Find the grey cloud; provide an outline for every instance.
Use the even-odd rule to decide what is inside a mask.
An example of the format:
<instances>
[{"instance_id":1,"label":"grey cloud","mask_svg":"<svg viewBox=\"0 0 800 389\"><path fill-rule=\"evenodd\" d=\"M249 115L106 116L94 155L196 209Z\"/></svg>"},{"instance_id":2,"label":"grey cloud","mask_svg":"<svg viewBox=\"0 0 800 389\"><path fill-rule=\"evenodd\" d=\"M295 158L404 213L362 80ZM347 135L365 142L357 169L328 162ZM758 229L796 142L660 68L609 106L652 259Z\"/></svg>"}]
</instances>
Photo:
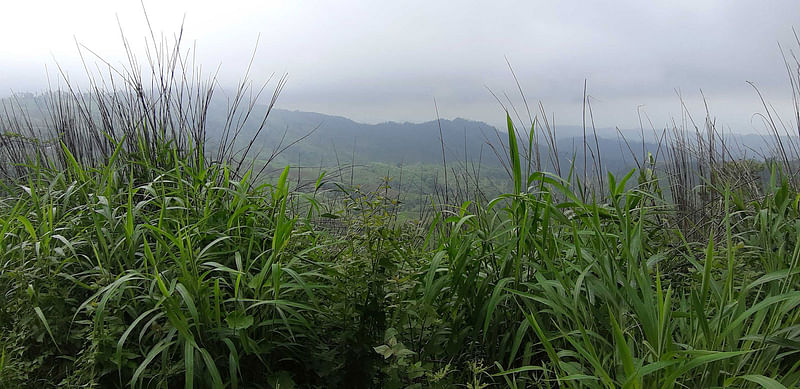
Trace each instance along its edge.
<instances>
[{"instance_id":1,"label":"grey cloud","mask_svg":"<svg viewBox=\"0 0 800 389\"><path fill-rule=\"evenodd\" d=\"M516 87L504 59L509 58L530 101L540 100L563 124L579 124L584 79L595 102L598 125L630 127L638 125L637 106L644 104L659 126L681 111L674 91L681 90L694 102L702 89L712 101L719 116L743 131L751 129L750 116L761 108L746 81L755 81L778 107L785 109L789 101L786 77L777 43L796 50L792 28L800 13L800 2L789 0L758 2L712 0L657 2L624 0L588 2L510 1L487 2L469 1L424 1L378 2L368 1L230 2L222 10L217 2L205 4L187 2L169 6L146 2L158 31L173 32L180 14L186 12L188 43L197 42L199 61L209 70L222 63L221 83L232 86L247 65L257 34L261 35L254 74L257 79L274 72L288 72L291 78L279 105L295 109L318 110L371 122L432 119L434 97L445 117L461 116L501 124L503 112L485 88L517 97ZM40 73L41 63L19 64L26 59L41 61L43 57L18 55L16 61L1 59L0 89L42 88L28 75ZM95 31L82 27L78 38L105 48L116 31ZM135 8L125 8L121 20L141 35ZM113 9L106 7L91 18L113 18ZM65 47L49 48L64 56ZM36 20L33 14L19 17ZM81 73L75 66L68 70Z\"/></svg>"}]
</instances>

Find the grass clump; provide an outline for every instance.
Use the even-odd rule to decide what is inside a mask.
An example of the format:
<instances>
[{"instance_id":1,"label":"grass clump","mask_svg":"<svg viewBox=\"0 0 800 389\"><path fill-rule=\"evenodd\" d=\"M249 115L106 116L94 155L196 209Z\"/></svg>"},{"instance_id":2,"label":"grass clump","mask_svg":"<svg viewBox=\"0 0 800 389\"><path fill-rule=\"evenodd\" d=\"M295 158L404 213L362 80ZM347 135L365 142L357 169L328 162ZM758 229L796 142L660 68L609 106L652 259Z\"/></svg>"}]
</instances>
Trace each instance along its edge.
<instances>
[{"instance_id":1,"label":"grass clump","mask_svg":"<svg viewBox=\"0 0 800 389\"><path fill-rule=\"evenodd\" d=\"M156 180L135 183L131 175L111 173L129 168L130 162L68 172L41 172L15 191L15 199L5 198L2 220L4 238L2 244L3 271L2 286L6 296L2 309L5 334L15 334L16 342L40 347L42 361L38 369L63 368L43 374L51 379L78 380L88 379L98 385L160 386L197 381L223 387L222 377L245 378L255 365L302 367L297 358L307 353L300 339L308 338L309 322L315 300L315 280L322 276L300 261L312 260L296 250L292 237L300 233L293 228L294 218L286 215L287 184L253 187L247 178L231 181L227 168L193 170L178 161L173 169L158 172ZM89 371L68 369L56 360L75 351L75 366L85 365ZM6 365L3 373L13 370L13 365ZM38 349L25 348L25 355Z\"/></svg>"},{"instance_id":2,"label":"grass clump","mask_svg":"<svg viewBox=\"0 0 800 389\"><path fill-rule=\"evenodd\" d=\"M409 323L398 340L406 347L446 366L459 366L484 374L479 387L492 384L513 387L729 387L795 387L800 379L797 342L800 249L797 245L798 219L797 195L775 170L763 198L743 200L743 191L715 188L727 216L718 221L724 233L700 243L687 240L669 217L675 209L659 195L658 183L640 175L638 185L626 186L637 172L633 170L621 180L609 174L606 201L583 201L568 180L537 172L526 178L527 190L518 189L483 206L464 204L456 214L442 220L439 244L415 276L415 286L406 296L407 305L397 311L395 323ZM514 166L515 183L523 179ZM475 361L483 361L484 367L475 370Z\"/></svg>"}]
</instances>

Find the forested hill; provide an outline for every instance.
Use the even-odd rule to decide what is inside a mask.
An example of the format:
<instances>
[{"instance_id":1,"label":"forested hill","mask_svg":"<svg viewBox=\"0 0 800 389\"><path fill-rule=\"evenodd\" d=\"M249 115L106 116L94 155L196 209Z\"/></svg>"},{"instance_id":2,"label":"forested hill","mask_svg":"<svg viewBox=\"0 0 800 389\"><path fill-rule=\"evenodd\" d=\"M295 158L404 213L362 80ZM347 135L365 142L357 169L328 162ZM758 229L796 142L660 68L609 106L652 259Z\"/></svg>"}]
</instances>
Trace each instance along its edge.
<instances>
[{"instance_id":1,"label":"forested hill","mask_svg":"<svg viewBox=\"0 0 800 389\"><path fill-rule=\"evenodd\" d=\"M359 123L343 117L316 113L276 109L271 112L266 126L259 138L259 142L268 148L277 146L282 138L285 145L310 133L307 137L287 151L285 158L296 163L307 164L332 163L350 161L354 153L358 162L411 163L437 163L442 161L442 143L439 136L444 140L446 157L455 160L464 160L465 156L476 161L482 157L485 162L496 163L496 157L487 145L487 141L498 143L498 131L485 123L463 119L432 121L421 123L410 123L386 122L378 124ZM220 129L224 115L211 114L208 136L213 139L216 134L210 129ZM244 133L252 134L258 124L251 124Z\"/></svg>"},{"instance_id":2,"label":"forested hill","mask_svg":"<svg viewBox=\"0 0 800 389\"><path fill-rule=\"evenodd\" d=\"M500 163L496 153L506 155L501 145L508 140L505 132L483 122L459 118L435 120L420 123L400 122L387 122L375 124L360 123L344 117L311 112L273 109L253 148L263 149L262 156L302 139L283 152L274 162L280 164L289 163L296 166L327 166L352 163L367 164L375 162L393 164L441 164L443 142L448 165L467 162L499 167ZM657 145L660 131L617 130L610 128L597 128L597 141L590 135L584 138L582 126L557 125L555 134L558 163L562 169L568 169L571 160L576 160L575 170L580 172L584 164L584 140L588 148L587 165L591 165L593 156L599 155L604 168L617 172L635 167L634 155L641 160L647 152L662 155L667 151ZM0 99L0 106L4 111L21 110L42 128L43 114L47 105L47 96L22 93L13 98ZM734 135L730 151L737 157L758 157L760 153L769 154L771 140L757 135ZM223 131L227 117L227 103L216 98L209 107L206 124L209 150L213 150ZM261 123L266 106L256 104L241 130L239 147L245 146ZM539 130L542 169L551 171L556 170L550 147L544 136L545 127ZM234 126L241 117L234 117ZM628 143L620 137L623 133ZM646 138L643 145L641 134Z\"/></svg>"},{"instance_id":3,"label":"forested hill","mask_svg":"<svg viewBox=\"0 0 800 389\"><path fill-rule=\"evenodd\" d=\"M308 112L274 109L270 114L267 124L258 139L258 144L267 147L266 152L280 144L286 145L304 136L308 136L288 150L279 161L303 165L326 165L351 163L354 154L356 163L381 162L395 164L442 164L442 146L448 165L465 162L494 166L501 165L497 155L506 156L503 146L507 141L507 134L484 122L459 118L435 120L419 123L386 122L377 124L360 123L344 117ZM635 166L634 159L625 142L610 129L600 129L596 143L593 136L586 138L592 150L587 157L591 165L592 154L600 156L606 168L617 171ZM563 169L568 169L571 160L576 159L576 169L581 171L583 163L583 143L582 128L575 126L558 126L556 134L559 163ZM550 157L552 150L547 141L545 133L539 132L539 138L542 168L546 170L554 171L555 162ZM224 123L225 113L212 110L209 115L209 138L213 140L219 136L211 129L220 129ZM252 120L243 132L246 140L258 127L258 120ZM630 146L637 155L642 152L643 146L640 139L629 139ZM658 153L658 146L649 139L644 145L644 152Z\"/></svg>"}]
</instances>

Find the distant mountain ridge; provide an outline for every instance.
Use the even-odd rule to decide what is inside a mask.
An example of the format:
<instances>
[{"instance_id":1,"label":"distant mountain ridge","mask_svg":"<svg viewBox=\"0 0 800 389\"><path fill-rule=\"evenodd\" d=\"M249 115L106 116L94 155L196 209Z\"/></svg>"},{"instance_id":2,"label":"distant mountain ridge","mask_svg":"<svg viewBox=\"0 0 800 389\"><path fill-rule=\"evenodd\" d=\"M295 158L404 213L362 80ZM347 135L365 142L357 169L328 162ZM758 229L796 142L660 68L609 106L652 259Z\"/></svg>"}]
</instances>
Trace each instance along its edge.
<instances>
[{"instance_id":1,"label":"distant mountain ridge","mask_svg":"<svg viewBox=\"0 0 800 389\"><path fill-rule=\"evenodd\" d=\"M358 162L411 163L434 163L442 161L442 138L445 146L446 158L462 160L466 158L475 160L494 156L486 144L486 140L497 141L499 133L495 128L485 123L460 118L435 120L422 123L398 122L387 122L375 124L360 123L340 116L325 115L320 113L274 109L270 114L267 124L257 142L266 147L276 147L282 140L285 144L311 133L308 137L288 150L286 158L296 163L307 164L328 164L345 161L350 162L354 153ZM222 129L224 116L209 114L209 138L218 138L220 134L211 129ZM243 130L242 138L247 138L257 130L257 125L252 123Z\"/></svg>"},{"instance_id":2,"label":"distant mountain ridge","mask_svg":"<svg viewBox=\"0 0 800 389\"><path fill-rule=\"evenodd\" d=\"M380 162L394 164L441 164L443 160L442 147L448 164L464 162L500 166L500 161L495 153L506 156L501 146L507 142L507 134L486 123L462 118L434 120L420 123L390 121L376 124L360 123L345 117L305 111L273 109L254 147L263 150L262 155L268 154L279 145L284 146L307 135L304 139L287 150L275 162L306 166L329 166L339 164ZM557 125L558 165L565 169L574 158L578 170L583 169L583 151L587 149L587 165L591 163L593 155L600 155L604 168L616 171L635 166L634 157L641 159L649 152L664 155L666 145L658 146L657 135L644 130L644 143L639 130L596 129L597 141L594 140L594 130L579 126ZM214 99L209 107L206 123L208 140L212 144L206 150L212 150L221 137L226 120L227 106L222 99ZM14 99L0 99L0 107L21 107L34 119L41 121L46 97L42 95L22 94ZM758 135L743 135L735 134L731 136L739 146L734 148L735 156L758 157L758 153L770 148L770 140ZM256 105L251 116L243 127L240 141L249 140L257 130L266 106ZM545 170L552 170L556 160L550 155L544 137L540 137L541 161Z\"/></svg>"},{"instance_id":3,"label":"distant mountain ridge","mask_svg":"<svg viewBox=\"0 0 800 389\"><path fill-rule=\"evenodd\" d=\"M465 162L499 167L506 153L503 148L508 139L507 134L486 123L462 118L434 120L421 123L400 122L387 122L375 124L360 123L344 117L309 112L274 109L270 114L266 127L259 138L259 144L268 148L276 146L285 135L284 144L314 131L311 135L288 150L282 161L307 166L329 165L351 163L355 154L355 163L378 162L396 164L443 164L442 148L444 147L444 158L450 166ZM557 135L558 164L553 157L542 133L539 139L542 165L544 170L555 170L556 164L567 170L574 157L577 171L583 171L583 128L572 126L559 126ZM595 143L593 135L587 134L587 142L592 151L587 151L588 164L592 164L592 153L597 154L597 146L605 168L615 171L635 166L634 159L621 137L598 137ZM221 128L221 123L214 124L213 117L223 119L224 115L209 114L209 128ZM645 152L657 152L657 144L646 141L644 145ZM632 147L635 153L642 150L642 142L639 138ZM255 132L256 127L247 127L244 137ZM213 139L218 135L209 131L209 137Z\"/></svg>"}]
</instances>

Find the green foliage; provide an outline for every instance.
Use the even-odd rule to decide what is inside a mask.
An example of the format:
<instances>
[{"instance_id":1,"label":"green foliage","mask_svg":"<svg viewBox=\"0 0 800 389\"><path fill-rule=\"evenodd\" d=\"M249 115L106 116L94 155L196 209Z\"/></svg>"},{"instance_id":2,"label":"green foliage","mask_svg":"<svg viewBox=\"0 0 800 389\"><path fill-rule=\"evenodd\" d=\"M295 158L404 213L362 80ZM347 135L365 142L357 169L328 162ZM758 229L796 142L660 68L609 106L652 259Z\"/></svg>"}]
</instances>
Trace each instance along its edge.
<instances>
[{"instance_id":1,"label":"green foliage","mask_svg":"<svg viewBox=\"0 0 800 389\"><path fill-rule=\"evenodd\" d=\"M188 387L234 388L259 387L443 388L526 387L657 388L692 387L795 387L800 384L800 262L798 194L776 169L760 197L718 181L713 188L724 215L701 243L686 238L651 171L631 172L620 178L609 173L606 193L593 193L555 175L535 171L524 177L513 125L508 125L513 191L486 202L477 199L441 211L428 223L400 223L388 180L374 191L344 187L323 194L327 175L318 176L313 194L293 191L288 166L273 184L257 182L249 171L237 178L226 163L198 160L195 153L179 153L172 142L132 151L118 146L103 163L86 163L62 143L65 165L33 164L24 175L4 182L10 192L0 197L0 330L0 387L17 387L34 382L43 387ZM320 218L345 225L343 231L317 226Z\"/></svg>"},{"instance_id":2,"label":"green foliage","mask_svg":"<svg viewBox=\"0 0 800 389\"><path fill-rule=\"evenodd\" d=\"M618 181L609 173L608 203L584 202L562 178L540 173L530 175L528 191L504 195L471 213L464 211L447 219L443 241L417 275L416 288L408 293L399 322L419 323L401 340L423 360L447 360L465 366L476 360L493 360L505 384L514 387L723 387L734 383L740 386L793 387L800 381L796 327L800 319L797 266L800 262L798 209L787 183L773 184L761 200L733 212L732 204L744 204L739 193L723 188L719 194L728 215L718 222L725 232L721 237L711 236L704 247L686 242L680 230L665 224L663 215L671 211L653 182L643 180L633 189L625 189L633 171ZM511 134L511 158L516 158ZM686 269L665 274L662 269Z\"/></svg>"}]
</instances>

